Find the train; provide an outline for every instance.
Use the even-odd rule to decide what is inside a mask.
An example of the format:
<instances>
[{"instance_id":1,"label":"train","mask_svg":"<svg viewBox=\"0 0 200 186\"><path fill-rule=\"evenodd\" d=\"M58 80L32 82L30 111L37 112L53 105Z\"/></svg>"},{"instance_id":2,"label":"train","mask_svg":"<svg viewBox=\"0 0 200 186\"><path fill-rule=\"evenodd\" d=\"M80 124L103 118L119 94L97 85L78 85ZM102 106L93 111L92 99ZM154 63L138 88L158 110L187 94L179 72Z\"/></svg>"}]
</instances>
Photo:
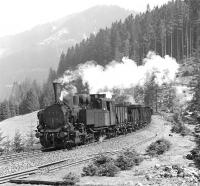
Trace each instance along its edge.
<instances>
[{"instance_id":1,"label":"train","mask_svg":"<svg viewBox=\"0 0 200 186\"><path fill-rule=\"evenodd\" d=\"M152 110L150 107L146 106L133 104L125 102L121 103L117 103L112 99L106 98L106 94L76 94L60 101L59 97L61 90L59 82L53 82L54 93L55 97L55 103L38 112L37 115L39 121L37 127L36 133L36 137L39 138L41 144L43 148L65 148L70 149L75 146L93 142L95 141L114 137L132 132L142 128L146 126L151 122Z\"/></svg>"}]
</instances>

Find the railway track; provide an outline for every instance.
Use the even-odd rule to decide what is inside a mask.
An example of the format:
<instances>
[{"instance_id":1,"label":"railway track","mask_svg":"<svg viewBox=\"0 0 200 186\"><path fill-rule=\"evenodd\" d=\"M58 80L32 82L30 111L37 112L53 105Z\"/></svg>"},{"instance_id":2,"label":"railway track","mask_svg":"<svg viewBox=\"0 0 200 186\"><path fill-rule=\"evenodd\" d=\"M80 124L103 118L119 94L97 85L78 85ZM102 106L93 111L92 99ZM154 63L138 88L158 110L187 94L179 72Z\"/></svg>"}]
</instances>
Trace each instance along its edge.
<instances>
[{"instance_id":1,"label":"railway track","mask_svg":"<svg viewBox=\"0 0 200 186\"><path fill-rule=\"evenodd\" d=\"M0 184L5 183L12 179L16 179L28 177L30 174L34 174L39 172L40 171L48 170L49 172L60 169L64 167L74 166L91 160L93 159L95 155L99 155L97 153L95 154L91 154L86 158L79 159L78 161L68 157L59 161L51 163L45 164L41 166L32 167L32 168L10 174L5 175L0 177ZM0 165L7 163L11 161L22 160L26 158L32 158L36 157L37 158L40 156L44 156L48 154L53 153L68 152L72 152L73 150L80 149L90 146L96 146L97 144L101 144L105 143L109 141L114 141L124 137L127 136L139 133L145 130L150 126L148 124L147 126L136 131L131 133L129 133L112 138L107 139L101 142L95 142L76 147L69 151L67 149L63 149L55 151L45 152L39 151L23 153L24 154L19 153L10 155L6 157L0 157ZM118 150L118 152L116 151L110 151L104 152L102 153L109 154L115 154L122 150ZM145 142L147 140L143 140L139 143L136 143L134 146ZM149 138L147 139L149 140L153 137Z\"/></svg>"},{"instance_id":2,"label":"railway track","mask_svg":"<svg viewBox=\"0 0 200 186\"><path fill-rule=\"evenodd\" d=\"M123 149L112 151L108 151L100 153L89 154L87 158L83 158L77 161L78 160L74 161L70 161L69 163L69 161L65 164L59 165L56 167L51 168L47 171L49 172L53 172L58 170L59 169L67 167L76 166L76 165L84 163L92 160L97 156L103 154L109 154L113 155L118 154L125 150L128 147L124 147ZM157 135L155 135L151 137L144 140L138 142L132 145L131 148L132 148L143 143L148 142L148 141L153 139L156 138Z\"/></svg>"},{"instance_id":3,"label":"railway track","mask_svg":"<svg viewBox=\"0 0 200 186\"><path fill-rule=\"evenodd\" d=\"M124 149L112 151L106 151L102 153L96 153L87 155L87 157L83 157L77 160L68 158L58 161L51 163L50 163L35 167L32 168L27 170L18 172L0 177L0 184L7 183L5 182L19 183L20 181L20 179L25 178L31 175L31 174L35 174L41 171L43 172L44 171L53 172L63 168L65 168L78 165L83 163L88 162L94 159L97 155L102 154L113 154L111 155L117 154L124 150L127 147L124 147ZM157 135L155 135L143 140L141 140L137 142L131 146L132 148L136 146L144 143L156 138Z\"/></svg>"},{"instance_id":4,"label":"railway track","mask_svg":"<svg viewBox=\"0 0 200 186\"><path fill-rule=\"evenodd\" d=\"M63 152L68 152L68 150L66 149L60 149L62 150L46 151L37 150L29 152L17 153L8 155L0 156L0 166L1 166L7 163L15 161L23 160L27 158L37 158L39 156L44 156L49 154L50 153L54 153L54 152L58 153L62 151ZM99 141L91 143L90 143L83 145L74 147L72 150L77 149L84 148L90 146L94 146L100 143ZM124 135L120 135L116 137L103 140L101 143L105 143L109 141L116 140L124 137ZM137 133L142 131L146 129L148 126L145 127L135 132L125 134L125 136L132 135L133 133Z\"/></svg>"}]
</instances>

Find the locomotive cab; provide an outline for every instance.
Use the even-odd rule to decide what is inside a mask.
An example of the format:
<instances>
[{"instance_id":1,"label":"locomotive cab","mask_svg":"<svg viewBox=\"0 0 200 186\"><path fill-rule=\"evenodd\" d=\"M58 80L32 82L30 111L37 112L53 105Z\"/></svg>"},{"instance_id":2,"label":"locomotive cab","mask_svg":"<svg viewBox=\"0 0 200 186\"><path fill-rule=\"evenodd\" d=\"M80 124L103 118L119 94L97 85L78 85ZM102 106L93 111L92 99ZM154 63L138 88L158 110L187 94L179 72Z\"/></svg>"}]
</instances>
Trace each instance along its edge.
<instances>
[{"instance_id":1,"label":"locomotive cab","mask_svg":"<svg viewBox=\"0 0 200 186\"><path fill-rule=\"evenodd\" d=\"M105 98L105 94L94 94L96 95L91 95L91 105L90 109L87 109L86 112L86 125L93 126L94 128L105 127L110 126L115 124L115 118L114 107L114 103L112 100Z\"/></svg>"}]
</instances>

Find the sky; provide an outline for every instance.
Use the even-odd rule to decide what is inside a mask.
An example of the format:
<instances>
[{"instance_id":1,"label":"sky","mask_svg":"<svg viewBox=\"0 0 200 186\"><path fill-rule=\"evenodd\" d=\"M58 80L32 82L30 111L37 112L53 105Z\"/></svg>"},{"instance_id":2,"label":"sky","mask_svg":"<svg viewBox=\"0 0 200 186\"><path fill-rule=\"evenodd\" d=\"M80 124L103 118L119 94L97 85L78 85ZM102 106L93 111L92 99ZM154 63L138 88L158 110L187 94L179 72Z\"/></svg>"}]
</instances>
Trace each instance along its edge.
<instances>
[{"instance_id":1,"label":"sky","mask_svg":"<svg viewBox=\"0 0 200 186\"><path fill-rule=\"evenodd\" d=\"M147 4L149 4L151 8L158 5L159 6L163 4L168 2L170 0L0 0L0 37L17 33L30 29L36 25L46 23L71 14L76 13L97 5L117 5L123 8L136 11L137 12L142 12L146 10Z\"/></svg>"}]
</instances>

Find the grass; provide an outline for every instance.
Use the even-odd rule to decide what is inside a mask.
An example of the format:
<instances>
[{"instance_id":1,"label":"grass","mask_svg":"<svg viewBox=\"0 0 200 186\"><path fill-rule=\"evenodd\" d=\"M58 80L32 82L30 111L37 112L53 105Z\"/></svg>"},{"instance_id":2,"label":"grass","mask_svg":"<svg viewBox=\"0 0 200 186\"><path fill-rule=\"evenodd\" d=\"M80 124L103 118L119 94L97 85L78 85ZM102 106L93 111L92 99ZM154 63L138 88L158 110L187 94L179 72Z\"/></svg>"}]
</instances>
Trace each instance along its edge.
<instances>
[{"instance_id":1,"label":"grass","mask_svg":"<svg viewBox=\"0 0 200 186\"><path fill-rule=\"evenodd\" d=\"M171 143L167 140L163 138L162 138L158 140L157 141L152 143L147 147L146 151L148 155L153 156L157 156L162 154L170 149Z\"/></svg>"}]
</instances>

